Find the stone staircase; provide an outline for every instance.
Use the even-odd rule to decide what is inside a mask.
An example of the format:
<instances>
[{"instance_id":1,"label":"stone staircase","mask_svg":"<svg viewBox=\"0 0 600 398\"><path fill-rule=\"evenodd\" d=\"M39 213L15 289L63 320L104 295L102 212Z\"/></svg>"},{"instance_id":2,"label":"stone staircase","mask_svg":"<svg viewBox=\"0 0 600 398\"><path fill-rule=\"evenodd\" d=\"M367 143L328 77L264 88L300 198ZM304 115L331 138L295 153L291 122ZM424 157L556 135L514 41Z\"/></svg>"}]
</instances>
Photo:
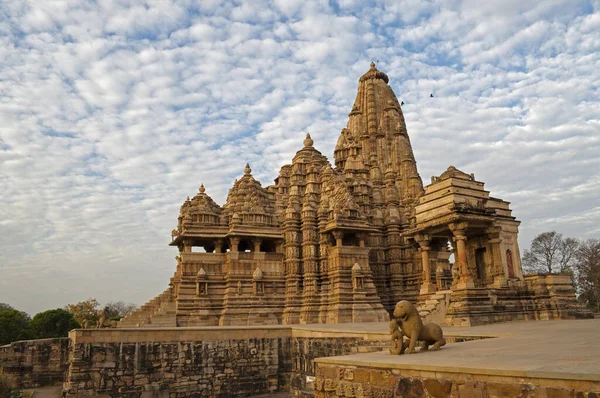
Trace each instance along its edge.
<instances>
[{"instance_id":1,"label":"stone staircase","mask_svg":"<svg viewBox=\"0 0 600 398\"><path fill-rule=\"evenodd\" d=\"M151 327L176 327L176 304L173 298L172 290L170 287L159 295L121 319L117 325L118 328Z\"/></svg>"},{"instance_id":2,"label":"stone staircase","mask_svg":"<svg viewBox=\"0 0 600 398\"><path fill-rule=\"evenodd\" d=\"M440 325L444 324L445 317L450 303L451 294L451 290L443 290L435 293L424 301L420 301L417 305L417 309L424 323L428 323L432 322Z\"/></svg>"}]
</instances>

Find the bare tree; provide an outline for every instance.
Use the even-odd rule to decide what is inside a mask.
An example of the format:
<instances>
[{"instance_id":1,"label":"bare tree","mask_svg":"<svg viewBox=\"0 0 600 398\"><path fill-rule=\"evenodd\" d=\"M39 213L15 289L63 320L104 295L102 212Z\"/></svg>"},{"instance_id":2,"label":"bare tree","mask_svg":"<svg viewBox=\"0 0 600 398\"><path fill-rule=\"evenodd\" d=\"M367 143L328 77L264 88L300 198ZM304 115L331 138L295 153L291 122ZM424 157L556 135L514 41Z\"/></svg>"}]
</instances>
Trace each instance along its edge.
<instances>
[{"instance_id":1,"label":"bare tree","mask_svg":"<svg viewBox=\"0 0 600 398\"><path fill-rule=\"evenodd\" d=\"M574 260L577 249L579 245L579 240L572 238L563 238L562 234L555 231L541 233L532 240L530 250L525 250L522 261L524 270L529 273L557 273L555 272L567 273L571 272L571 266Z\"/></svg>"},{"instance_id":2,"label":"bare tree","mask_svg":"<svg viewBox=\"0 0 600 398\"><path fill-rule=\"evenodd\" d=\"M126 303L122 301L118 301L114 302L110 302L106 304L103 310L104 314L107 319L114 318L122 318L130 312L137 308L137 305L133 303Z\"/></svg>"},{"instance_id":3,"label":"bare tree","mask_svg":"<svg viewBox=\"0 0 600 398\"><path fill-rule=\"evenodd\" d=\"M579 291L581 300L584 301L589 308L596 312L600 312L600 240L596 239L590 239L581 243L576 253L574 266L576 273Z\"/></svg>"}]
</instances>

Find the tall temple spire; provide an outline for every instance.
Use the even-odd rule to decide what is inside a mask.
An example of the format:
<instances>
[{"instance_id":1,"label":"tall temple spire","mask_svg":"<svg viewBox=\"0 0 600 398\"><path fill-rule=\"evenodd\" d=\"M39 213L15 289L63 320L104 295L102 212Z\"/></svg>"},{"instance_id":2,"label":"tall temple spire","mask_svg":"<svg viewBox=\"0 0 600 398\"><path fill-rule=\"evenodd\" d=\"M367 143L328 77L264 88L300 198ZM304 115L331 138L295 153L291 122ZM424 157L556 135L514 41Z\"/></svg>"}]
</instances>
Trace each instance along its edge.
<instances>
[{"instance_id":1,"label":"tall temple spire","mask_svg":"<svg viewBox=\"0 0 600 398\"><path fill-rule=\"evenodd\" d=\"M389 77L383 72L378 70L372 61L369 69L359 80L357 95L349 117L347 127L343 129L335 149L334 156L336 166L343 171L350 165L349 161L355 164L353 159L359 154L366 166L377 166L381 171L390 170L396 174L396 179L402 181L399 185L401 201L411 201L422 192L423 188L422 182L416 168L416 163L408 135L402 110L395 94L389 84Z\"/></svg>"}]
</instances>

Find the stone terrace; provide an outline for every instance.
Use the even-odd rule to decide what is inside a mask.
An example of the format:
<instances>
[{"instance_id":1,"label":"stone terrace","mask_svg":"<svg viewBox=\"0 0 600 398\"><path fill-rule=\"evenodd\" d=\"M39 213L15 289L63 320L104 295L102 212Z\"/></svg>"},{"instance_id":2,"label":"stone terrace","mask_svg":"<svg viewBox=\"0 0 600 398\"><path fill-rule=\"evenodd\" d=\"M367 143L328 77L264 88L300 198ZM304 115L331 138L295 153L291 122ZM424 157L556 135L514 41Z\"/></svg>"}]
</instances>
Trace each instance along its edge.
<instances>
[{"instance_id":1,"label":"stone terrace","mask_svg":"<svg viewBox=\"0 0 600 398\"><path fill-rule=\"evenodd\" d=\"M365 392L378 390L384 396L391 395L394 388L400 383L399 393L423 395L427 385L433 385L432 389L454 397L473 396L492 397L496 396L567 397L593 397L600 392L600 346L598 339L600 320L517 322L487 325L467 328L448 327L443 329L448 336L481 337L497 337L444 346L440 351L411 355L393 356L386 352L377 352L316 359L316 397L342 396L351 389L355 396L370 396ZM365 331L381 330L385 325L358 325ZM342 325L331 325L333 329Z\"/></svg>"}]
</instances>

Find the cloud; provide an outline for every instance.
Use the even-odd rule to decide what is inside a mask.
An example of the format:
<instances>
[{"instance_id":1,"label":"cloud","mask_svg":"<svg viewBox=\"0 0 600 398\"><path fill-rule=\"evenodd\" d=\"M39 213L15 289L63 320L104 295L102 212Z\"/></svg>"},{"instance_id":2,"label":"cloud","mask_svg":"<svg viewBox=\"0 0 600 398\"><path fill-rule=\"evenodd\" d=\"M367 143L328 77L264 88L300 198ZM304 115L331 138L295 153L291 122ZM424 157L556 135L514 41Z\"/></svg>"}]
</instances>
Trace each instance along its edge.
<instances>
[{"instance_id":1,"label":"cloud","mask_svg":"<svg viewBox=\"0 0 600 398\"><path fill-rule=\"evenodd\" d=\"M329 158L355 97L357 81L372 59L389 75L391 85L401 101L420 172L425 182L453 164L483 181L494 196L511 201L515 216L522 220L520 241L523 250L537 233L553 229L581 238L598 237L600 148L598 108L599 102L600 6L597 1L496 2L464 1L311 1L307 2L137 1L6 1L0 10L0 222L0 299L32 313L94 296L103 302L121 299L141 304L163 290L174 270L175 249L167 247L180 204L204 183L209 194L222 205L234 179L242 175L247 160L264 186L270 184L283 164L289 163L309 131L318 149Z\"/></svg>"}]
</instances>

